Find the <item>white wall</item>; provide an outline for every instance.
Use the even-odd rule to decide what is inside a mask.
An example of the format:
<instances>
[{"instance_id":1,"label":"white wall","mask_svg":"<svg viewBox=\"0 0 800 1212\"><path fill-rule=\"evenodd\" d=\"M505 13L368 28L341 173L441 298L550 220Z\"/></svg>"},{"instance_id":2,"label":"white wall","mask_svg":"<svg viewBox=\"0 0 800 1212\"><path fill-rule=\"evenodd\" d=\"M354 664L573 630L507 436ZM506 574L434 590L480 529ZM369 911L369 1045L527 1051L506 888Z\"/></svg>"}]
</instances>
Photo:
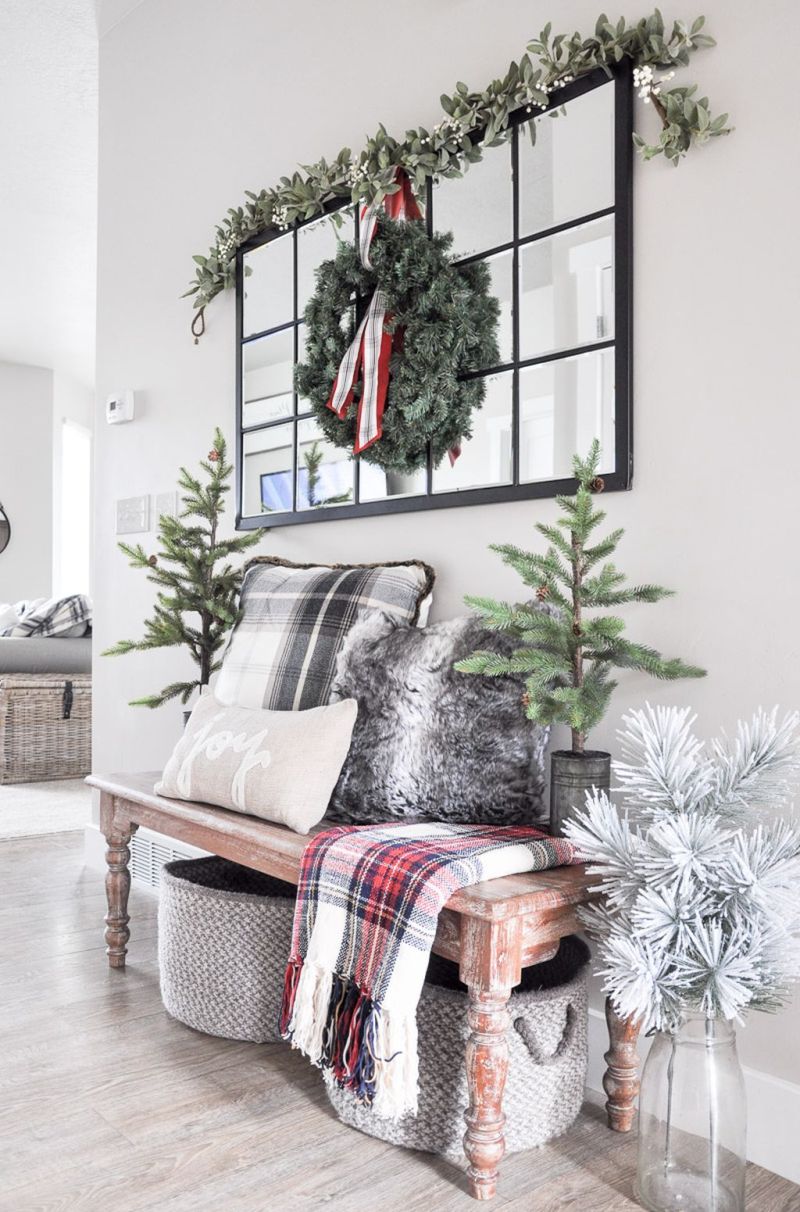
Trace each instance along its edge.
<instances>
[{"instance_id":1,"label":"white wall","mask_svg":"<svg viewBox=\"0 0 800 1212\"><path fill-rule=\"evenodd\" d=\"M52 581L54 594L67 594L77 592L90 592L90 583L75 583L75 570L82 566L81 553L76 551L76 541L90 546L91 522L86 523L86 533L78 536L72 532L76 523L83 528L85 511L84 504L87 491L91 495L91 484L76 484L70 481L75 468L64 468L64 425L79 427L91 434L94 427L94 396L91 390L70 376L56 371L54 376L52 417L53 475L52 545L53 567ZM82 582L86 579L79 576L78 580Z\"/></svg>"},{"instance_id":2,"label":"white wall","mask_svg":"<svg viewBox=\"0 0 800 1212\"><path fill-rule=\"evenodd\" d=\"M792 618L800 584L796 534L796 462L800 439L796 361L800 253L796 221L798 177L793 111L788 99L800 20L791 0L776 0L759 11L759 37L770 53L753 54L745 0L710 0L704 7L720 47L697 56L692 72L717 109L731 109L737 132L695 153L677 169L660 162L635 168L635 488L607 500L613 523L628 529L618 562L636 579L662 581L679 592L673 602L630 609L631 634L709 668L705 682L664 686L626 675L594 743L612 748L621 713L643 701L694 704L705 732L731 723L760 703L798 705L800 653ZM250 189L270 184L296 164L354 146L383 119L391 131L437 120L439 94L460 78L476 87L500 73L550 17L562 29L592 29L597 0L509 0L490 9L478 0L409 0L399 15L363 0L314 5L313 20L292 5L234 0L223 7L204 0L142 1L101 43L98 398L124 385L140 389L143 408L135 424L110 428L98 421L96 544L97 649L137 631L152 599L149 585L115 552L112 499L171 488L177 465L205 454L215 423L233 433L234 305L230 294L209 308L207 336L195 347L189 334L190 308L179 296L191 273L191 254L206 251L216 221ZM437 617L458 612L465 591L515 596L519 584L486 548L491 541L531 542L533 522L554 517L551 502L469 508L295 527L269 534L263 550L294 558L369 560L417 555L437 565ZM178 708L136 713L125 701L186 670L180 654L95 660L95 767L152 769L163 763L180 729ZM742 1035L743 1058L752 1069L800 1084L800 1006L776 1019L757 1017ZM640 107L636 120L652 130L653 113Z\"/></svg>"},{"instance_id":3,"label":"white wall","mask_svg":"<svg viewBox=\"0 0 800 1212\"><path fill-rule=\"evenodd\" d=\"M49 596L52 582L52 437L53 373L42 368L0 361L0 500L11 523L11 540L4 552L0 553L0 602L15 601L25 598Z\"/></svg>"}]
</instances>

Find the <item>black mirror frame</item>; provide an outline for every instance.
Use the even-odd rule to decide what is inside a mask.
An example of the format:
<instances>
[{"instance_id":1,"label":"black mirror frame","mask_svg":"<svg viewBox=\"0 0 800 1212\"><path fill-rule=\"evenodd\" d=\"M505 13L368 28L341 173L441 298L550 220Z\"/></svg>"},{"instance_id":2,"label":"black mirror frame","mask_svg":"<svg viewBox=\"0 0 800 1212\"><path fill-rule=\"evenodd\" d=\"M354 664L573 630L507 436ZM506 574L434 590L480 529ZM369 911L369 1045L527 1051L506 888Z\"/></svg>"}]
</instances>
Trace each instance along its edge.
<instances>
[{"instance_id":1,"label":"black mirror frame","mask_svg":"<svg viewBox=\"0 0 800 1212\"><path fill-rule=\"evenodd\" d=\"M559 351L560 358L613 345L615 353L615 471L603 474L605 491L630 490L633 474L633 90L630 64L610 69L615 91L614 150L614 207L579 219L583 223L614 211L614 338L576 350ZM237 507L236 530L247 530L398 513L545 498L574 493L577 484L573 478L519 483L518 441L513 441L513 482L509 484L432 493L432 469L429 461L426 492L418 495L339 505L334 508L267 513L253 517L242 515L244 454L242 382L244 255L286 233L277 229L249 240L238 249L236 260L236 469L235 486ZM609 86L609 74L599 69L558 90L548 108L554 109L600 86ZM519 361L515 360L514 410L515 430L519 413ZM531 118L524 109L511 114L510 126L521 126ZM536 234L539 239L575 225L569 222ZM353 205L345 200L326 206L325 214ZM515 231L514 247L515 267L520 245ZM490 249L479 254L482 259L499 251ZM431 206L426 206L426 219L430 224ZM427 182L429 204L433 183ZM358 482L358 463L356 459L356 486Z\"/></svg>"}]
</instances>

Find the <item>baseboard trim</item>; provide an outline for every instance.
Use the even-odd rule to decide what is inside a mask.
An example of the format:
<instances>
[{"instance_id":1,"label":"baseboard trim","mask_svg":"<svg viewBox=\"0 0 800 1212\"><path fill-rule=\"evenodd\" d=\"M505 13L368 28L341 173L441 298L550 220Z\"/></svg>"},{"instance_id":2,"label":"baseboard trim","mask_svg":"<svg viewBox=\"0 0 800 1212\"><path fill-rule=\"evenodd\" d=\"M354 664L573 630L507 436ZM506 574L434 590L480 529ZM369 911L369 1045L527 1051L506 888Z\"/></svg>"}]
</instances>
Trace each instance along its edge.
<instances>
[{"instance_id":1,"label":"baseboard trim","mask_svg":"<svg viewBox=\"0 0 800 1212\"><path fill-rule=\"evenodd\" d=\"M90 868L104 870L106 865L105 858L106 842L97 825L93 823L84 827L84 865Z\"/></svg>"},{"instance_id":2,"label":"baseboard trim","mask_svg":"<svg viewBox=\"0 0 800 1212\"><path fill-rule=\"evenodd\" d=\"M800 1086L751 1068L743 1067L748 1101L748 1160L795 1183L800 1184L800 1152L797 1146L798 1125L800 1125ZM589 1060L587 1084L590 1089L602 1092L602 1079L605 1068L603 1054L609 1048L604 1012L592 1007L589 1012ZM649 1041L641 1038L638 1049L642 1065L649 1049Z\"/></svg>"},{"instance_id":3,"label":"baseboard trim","mask_svg":"<svg viewBox=\"0 0 800 1212\"><path fill-rule=\"evenodd\" d=\"M104 871L106 865L105 856L106 844L104 838L96 824L86 825L84 832L84 865L93 869ZM179 845L181 852L186 854L190 857L202 857L209 853L182 841ZM140 828L137 835L160 843L166 836L147 828ZM168 839L172 845L173 840Z\"/></svg>"}]
</instances>

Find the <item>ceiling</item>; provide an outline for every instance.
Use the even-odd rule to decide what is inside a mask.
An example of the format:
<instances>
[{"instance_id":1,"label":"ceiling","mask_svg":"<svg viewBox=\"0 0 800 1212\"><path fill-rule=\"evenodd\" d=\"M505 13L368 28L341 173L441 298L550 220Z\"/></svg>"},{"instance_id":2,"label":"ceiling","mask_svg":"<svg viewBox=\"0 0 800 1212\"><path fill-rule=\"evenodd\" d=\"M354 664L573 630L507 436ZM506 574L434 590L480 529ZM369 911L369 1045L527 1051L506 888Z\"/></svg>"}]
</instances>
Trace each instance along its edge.
<instances>
[{"instance_id":1,"label":"ceiling","mask_svg":"<svg viewBox=\"0 0 800 1212\"><path fill-rule=\"evenodd\" d=\"M65 372L92 386L94 375L97 164L97 19L94 0L2 0L0 7L0 209L0 359L38 365Z\"/></svg>"}]
</instances>

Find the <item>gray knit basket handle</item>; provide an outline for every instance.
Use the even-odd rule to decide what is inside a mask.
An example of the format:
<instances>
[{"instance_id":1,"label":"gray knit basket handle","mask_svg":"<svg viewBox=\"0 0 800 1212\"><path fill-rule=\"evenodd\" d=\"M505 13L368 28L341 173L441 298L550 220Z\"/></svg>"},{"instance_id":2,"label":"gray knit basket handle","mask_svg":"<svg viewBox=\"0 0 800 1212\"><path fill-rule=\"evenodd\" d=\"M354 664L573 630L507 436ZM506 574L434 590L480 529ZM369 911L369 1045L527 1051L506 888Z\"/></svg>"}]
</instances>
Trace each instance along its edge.
<instances>
[{"instance_id":1,"label":"gray knit basket handle","mask_svg":"<svg viewBox=\"0 0 800 1212\"><path fill-rule=\"evenodd\" d=\"M513 1026L528 1049L535 1064L541 1067L546 1067L555 1063L572 1045L577 1028L578 1016L574 1006L570 1003L566 1008L565 1023L561 1039L553 1053L547 1056L543 1055L534 1034L525 1018L521 1017L514 1020Z\"/></svg>"}]
</instances>

